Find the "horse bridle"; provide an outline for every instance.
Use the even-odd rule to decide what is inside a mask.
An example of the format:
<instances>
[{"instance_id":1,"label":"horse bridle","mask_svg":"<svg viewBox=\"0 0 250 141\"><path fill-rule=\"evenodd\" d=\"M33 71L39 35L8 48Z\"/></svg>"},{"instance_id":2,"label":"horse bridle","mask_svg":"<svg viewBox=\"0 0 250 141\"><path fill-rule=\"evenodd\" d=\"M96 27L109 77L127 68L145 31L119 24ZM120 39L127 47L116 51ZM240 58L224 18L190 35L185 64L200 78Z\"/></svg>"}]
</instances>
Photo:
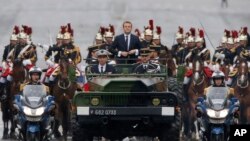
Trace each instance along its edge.
<instances>
[{"instance_id":1,"label":"horse bridle","mask_svg":"<svg viewBox=\"0 0 250 141\"><path fill-rule=\"evenodd\" d=\"M63 85L65 86L63 86L60 84L61 80L58 80L58 87L64 90L68 89L70 87L71 83L72 82L68 79L70 78L67 78L68 82L69 82L67 86ZM63 84L65 84L64 82Z\"/></svg>"}]
</instances>

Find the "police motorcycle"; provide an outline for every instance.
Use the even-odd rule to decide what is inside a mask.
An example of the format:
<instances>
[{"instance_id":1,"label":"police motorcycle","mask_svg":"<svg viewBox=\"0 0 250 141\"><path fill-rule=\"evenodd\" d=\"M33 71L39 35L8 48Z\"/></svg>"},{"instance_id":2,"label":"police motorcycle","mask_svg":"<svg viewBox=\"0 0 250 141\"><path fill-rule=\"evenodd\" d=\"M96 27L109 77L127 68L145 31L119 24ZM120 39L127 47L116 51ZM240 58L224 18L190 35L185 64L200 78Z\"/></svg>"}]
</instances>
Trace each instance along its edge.
<instances>
[{"instance_id":1,"label":"police motorcycle","mask_svg":"<svg viewBox=\"0 0 250 141\"><path fill-rule=\"evenodd\" d=\"M203 141L228 141L230 136L229 133L230 125L237 124L238 124L238 120L239 114L238 115L239 107L239 103L238 99L234 98L229 98L228 95L229 95L227 87L211 87L208 91L205 98L201 97L198 98L196 107L197 113L198 126L200 138Z\"/></svg>"},{"instance_id":2,"label":"police motorcycle","mask_svg":"<svg viewBox=\"0 0 250 141\"><path fill-rule=\"evenodd\" d=\"M52 111L55 107L54 97L52 96L47 96L46 89L44 86L40 85L26 85L23 91L20 95L16 95L14 101L14 106L17 111L17 113L15 116L15 122L16 120L18 130L19 130L18 134L18 138L23 141L47 141L51 139L52 132L51 127L51 123L54 121L53 116L51 116Z\"/></svg>"}]
</instances>

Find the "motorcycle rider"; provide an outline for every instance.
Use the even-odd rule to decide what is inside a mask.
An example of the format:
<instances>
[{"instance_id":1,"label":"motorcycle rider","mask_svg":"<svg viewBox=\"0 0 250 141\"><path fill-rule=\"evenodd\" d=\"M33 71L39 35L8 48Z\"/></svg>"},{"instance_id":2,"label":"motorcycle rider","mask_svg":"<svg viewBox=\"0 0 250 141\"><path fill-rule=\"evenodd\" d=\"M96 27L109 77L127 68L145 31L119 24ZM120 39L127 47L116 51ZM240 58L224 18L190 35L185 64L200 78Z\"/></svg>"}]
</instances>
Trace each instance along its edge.
<instances>
[{"instance_id":1,"label":"motorcycle rider","mask_svg":"<svg viewBox=\"0 0 250 141\"><path fill-rule=\"evenodd\" d=\"M217 70L213 72L212 77L213 85L210 86L204 89L204 95L206 95L210 88L213 87L227 87L225 84L225 76L223 72L218 70ZM228 87L228 94L229 98L234 96L234 88L232 88Z\"/></svg>"},{"instance_id":2,"label":"motorcycle rider","mask_svg":"<svg viewBox=\"0 0 250 141\"><path fill-rule=\"evenodd\" d=\"M34 66L36 67L32 67L29 71L29 75L30 79L29 78L28 82L25 83L20 85L20 91L24 91L23 90L26 85L43 85L45 88L48 95L49 93L49 87L41 83L40 81L42 73L42 72L41 68Z\"/></svg>"}]
</instances>

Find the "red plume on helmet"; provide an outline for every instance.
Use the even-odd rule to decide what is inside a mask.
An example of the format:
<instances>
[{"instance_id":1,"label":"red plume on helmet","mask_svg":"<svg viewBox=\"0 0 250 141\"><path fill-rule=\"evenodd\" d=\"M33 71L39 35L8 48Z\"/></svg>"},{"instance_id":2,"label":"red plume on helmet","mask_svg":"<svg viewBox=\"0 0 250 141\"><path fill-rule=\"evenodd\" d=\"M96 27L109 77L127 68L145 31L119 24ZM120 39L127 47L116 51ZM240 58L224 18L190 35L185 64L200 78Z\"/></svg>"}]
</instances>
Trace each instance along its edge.
<instances>
[{"instance_id":1,"label":"red plume on helmet","mask_svg":"<svg viewBox=\"0 0 250 141\"><path fill-rule=\"evenodd\" d=\"M109 26L110 28L110 32L114 33L112 34L114 35L115 34L115 30L113 25L110 24Z\"/></svg>"},{"instance_id":2,"label":"red plume on helmet","mask_svg":"<svg viewBox=\"0 0 250 141\"><path fill-rule=\"evenodd\" d=\"M152 30L154 29L154 24L152 19L150 20L149 21L149 29Z\"/></svg>"},{"instance_id":3,"label":"red plume on helmet","mask_svg":"<svg viewBox=\"0 0 250 141\"><path fill-rule=\"evenodd\" d=\"M13 34L17 34L16 35L20 33L19 27L17 26L15 26L13 32Z\"/></svg>"},{"instance_id":4,"label":"red plume on helmet","mask_svg":"<svg viewBox=\"0 0 250 141\"><path fill-rule=\"evenodd\" d=\"M64 26L61 26L61 32L60 30L61 34L67 33L66 32L66 28L68 27Z\"/></svg>"},{"instance_id":5,"label":"red plume on helmet","mask_svg":"<svg viewBox=\"0 0 250 141\"><path fill-rule=\"evenodd\" d=\"M229 32L226 28L224 31L224 36L228 38L230 37L230 30Z\"/></svg>"},{"instance_id":6,"label":"red plume on helmet","mask_svg":"<svg viewBox=\"0 0 250 141\"><path fill-rule=\"evenodd\" d=\"M134 30L136 31L135 32L137 36L140 36L141 34L138 28Z\"/></svg>"},{"instance_id":7,"label":"red plume on helmet","mask_svg":"<svg viewBox=\"0 0 250 141\"><path fill-rule=\"evenodd\" d=\"M22 31L25 33L27 33L28 26L26 25L22 25L22 29L23 27Z\"/></svg>"},{"instance_id":8,"label":"red plume on helmet","mask_svg":"<svg viewBox=\"0 0 250 141\"><path fill-rule=\"evenodd\" d=\"M179 26L178 29L179 27L178 32L181 34L185 33L184 32L183 27Z\"/></svg>"},{"instance_id":9,"label":"red plume on helmet","mask_svg":"<svg viewBox=\"0 0 250 141\"><path fill-rule=\"evenodd\" d=\"M195 28L191 27L193 28L190 28L190 30L191 36L195 37L196 34L194 33L196 33Z\"/></svg>"},{"instance_id":10,"label":"red plume on helmet","mask_svg":"<svg viewBox=\"0 0 250 141\"><path fill-rule=\"evenodd\" d=\"M99 32L100 33L102 34L100 35L104 35L106 29L105 28L101 26Z\"/></svg>"},{"instance_id":11,"label":"red plume on helmet","mask_svg":"<svg viewBox=\"0 0 250 141\"><path fill-rule=\"evenodd\" d=\"M204 38L204 31L201 29L199 29L199 34L200 38Z\"/></svg>"},{"instance_id":12,"label":"red plume on helmet","mask_svg":"<svg viewBox=\"0 0 250 141\"><path fill-rule=\"evenodd\" d=\"M69 22L67 25L67 33L68 31L71 35L72 37L73 35L73 29L71 28L71 24Z\"/></svg>"},{"instance_id":13,"label":"red plume on helmet","mask_svg":"<svg viewBox=\"0 0 250 141\"><path fill-rule=\"evenodd\" d=\"M243 27L243 29L242 34L247 35L248 33L248 28L247 27Z\"/></svg>"},{"instance_id":14,"label":"red plume on helmet","mask_svg":"<svg viewBox=\"0 0 250 141\"><path fill-rule=\"evenodd\" d=\"M26 33L27 35L31 35L32 33L32 28L31 27L27 27Z\"/></svg>"},{"instance_id":15,"label":"red plume on helmet","mask_svg":"<svg viewBox=\"0 0 250 141\"><path fill-rule=\"evenodd\" d=\"M160 26L156 26L156 32L159 36L160 35L162 31L161 32L161 27Z\"/></svg>"},{"instance_id":16,"label":"red plume on helmet","mask_svg":"<svg viewBox=\"0 0 250 141\"><path fill-rule=\"evenodd\" d=\"M232 38L235 38L233 39L238 38L238 32L235 30L234 30L230 33L232 33Z\"/></svg>"}]
</instances>

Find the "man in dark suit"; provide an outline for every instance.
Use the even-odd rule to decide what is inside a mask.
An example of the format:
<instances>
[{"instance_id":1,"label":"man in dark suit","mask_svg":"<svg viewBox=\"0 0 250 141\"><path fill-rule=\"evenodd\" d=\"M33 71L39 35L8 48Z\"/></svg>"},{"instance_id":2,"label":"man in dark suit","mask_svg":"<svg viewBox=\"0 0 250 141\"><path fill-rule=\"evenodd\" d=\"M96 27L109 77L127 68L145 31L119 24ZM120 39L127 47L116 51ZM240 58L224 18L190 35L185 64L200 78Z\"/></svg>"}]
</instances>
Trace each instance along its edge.
<instances>
[{"instance_id":1,"label":"man in dark suit","mask_svg":"<svg viewBox=\"0 0 250 141\"><path fill-rule=\"evenodd\" d=\"M143 48L142 50L141 48L140 54L141 58L141 62L139 63L134 64L132 71L133 69L133 73L143 74L144 73L158 73L160 72L160 68L159 64L153 63L150 62L150 52L149 48Z\"/></svg>"},{"instance_id":2,"label":"man in dark suit","mask_svg":"<svg viewBox=\"0 0 250 141\"><path fill-rule=\"evenodd\" d=\"M96 54L98 60L98 64L93 66L91 69L91 72L94 73L105 73L109 74L116 73L116 69L111 65L107 64L108 59L108 55L111 55L111 53L106 50L102 49L101 49L97 51Z\"/></svg>"},{"instance_id":3,"label":"man in dark suit","mask_svg":"<svg viewBox=\"0 0 250 141\"><path fill-rule=\"evenodd\" d=\"M139 51L142 47L141 43L139 39L136 35L134 35L131 33L132 29L132 24L130 21L126 21L123 23L123 27L124 33L115 37L114 41L110 49L111 52L115 55L116 55L117 61L117 63L125 63L130 64L135 63L137 58L138 58L139 52ZM129 60L124 60L127 59Z\"/></svg>"}]
</instances>

